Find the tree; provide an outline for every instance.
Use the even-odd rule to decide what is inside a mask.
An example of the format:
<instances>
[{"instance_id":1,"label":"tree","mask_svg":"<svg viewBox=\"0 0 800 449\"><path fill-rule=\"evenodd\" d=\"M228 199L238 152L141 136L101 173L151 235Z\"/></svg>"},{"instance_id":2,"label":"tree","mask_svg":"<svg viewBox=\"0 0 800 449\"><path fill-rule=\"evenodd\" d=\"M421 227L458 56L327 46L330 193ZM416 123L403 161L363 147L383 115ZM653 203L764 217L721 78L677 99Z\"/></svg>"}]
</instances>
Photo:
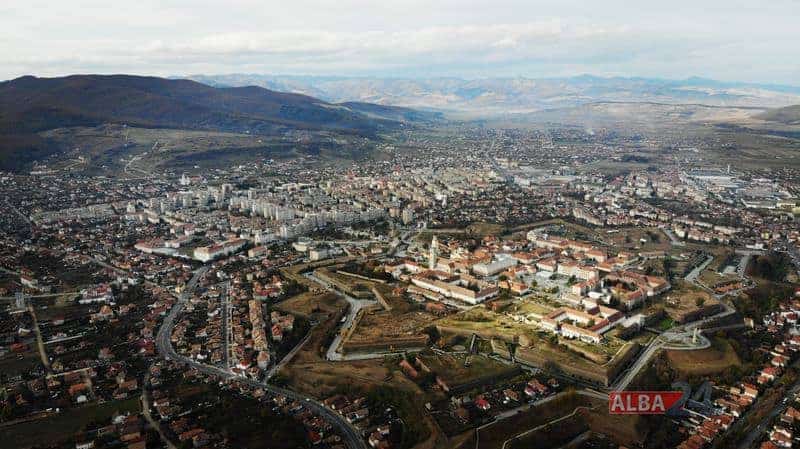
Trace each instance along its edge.
<instances>
[{"instance_id":1,"label":"tree","mask_svg":"<svg viewBox=\"0 0 800 449\"><path fill-rule=\"evenodd\" d=\"M668 279L672 279L672 269L674 265L673 261L670 257L666 257L663 261L663 270L665 275Z\"/></svg>"},{"instance_id":2,"label":"tree","mask_svg":"<svg viewBox=\"0 0 800 449\"><path fill-rule=\"evenodd\" d=\"M572 285L576 283L577 281L577 279L575 275L572 275L568 280L567 285Z\"/></svg>"},{"instance_id":3,"label":"tree","mask_svg":"<svg viewBox=\"0 0 800 449\"><path fill-rule=\"evenodd\" d=\"M429 341L432 342L437 342L441 338L441 334L436 326L429 326L423 330L425 331L423 332L427 333L430 339Z\"/></svg>"},{"instance_id":4,"label":"tree","mask_svg":"<svg viewBox=\"0 0 800 449\"><path fill-rule=\"evenodd\" d=\"M701 307L703 306L705 302L705 298L701 297L697 297L695 300L695 304L697 307Z\"/></svg>"}]
</instances>

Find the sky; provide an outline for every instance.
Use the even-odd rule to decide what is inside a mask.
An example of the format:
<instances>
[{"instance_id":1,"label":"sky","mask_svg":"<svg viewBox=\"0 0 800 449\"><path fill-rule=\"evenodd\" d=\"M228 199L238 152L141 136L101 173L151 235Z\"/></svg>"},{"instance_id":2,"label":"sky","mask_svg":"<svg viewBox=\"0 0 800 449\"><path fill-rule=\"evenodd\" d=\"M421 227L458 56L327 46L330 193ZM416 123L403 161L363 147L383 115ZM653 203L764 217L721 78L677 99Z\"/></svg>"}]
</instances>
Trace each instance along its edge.
<instances>
[{"instance_id":1,"label":"sky","mask_svg":"<svg viewBox=\"0 0 800 449\"><path fill-rule=\"evenodd\" d=\"M480 0L327 0L1 0L0 11L0 80L26 75L55 76L79 73L124 73L164 76L241 73L425 78L444 76L467 78L516 77L558 77L584 74L681 79L694 76L730 81L800 85L800 0L671 0L667 1L635 0Z\"/></svg>"}]
</instances>

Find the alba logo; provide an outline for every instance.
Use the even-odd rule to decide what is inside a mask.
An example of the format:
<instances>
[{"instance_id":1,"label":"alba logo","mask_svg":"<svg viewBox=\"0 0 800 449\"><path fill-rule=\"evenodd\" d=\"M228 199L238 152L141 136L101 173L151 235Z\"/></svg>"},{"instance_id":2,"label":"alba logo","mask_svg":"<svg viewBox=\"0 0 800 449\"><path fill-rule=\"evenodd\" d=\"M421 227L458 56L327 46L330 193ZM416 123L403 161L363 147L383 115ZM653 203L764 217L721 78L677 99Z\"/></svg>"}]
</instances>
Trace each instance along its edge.
<instances>
[{"instance_id":1,"label":"alba logo","mask_svg":"<svg viewBox=\"0 0 800 449\"><path fill-rule=\"evenodd\" d=\"M617 391L609 393L609 414L667 414L681 399L684 392L676 391Z\"/></svg>"}]
</instances>

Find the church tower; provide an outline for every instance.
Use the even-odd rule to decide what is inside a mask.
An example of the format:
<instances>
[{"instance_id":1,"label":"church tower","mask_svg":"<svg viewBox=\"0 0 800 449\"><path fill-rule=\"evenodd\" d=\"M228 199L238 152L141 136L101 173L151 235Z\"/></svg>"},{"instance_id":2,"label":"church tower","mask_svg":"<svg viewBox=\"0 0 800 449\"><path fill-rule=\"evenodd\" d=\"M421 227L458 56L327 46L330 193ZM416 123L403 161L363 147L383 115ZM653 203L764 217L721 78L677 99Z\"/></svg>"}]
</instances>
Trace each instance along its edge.
<instances>
[{"instance_id":1,"label":"church tower","mask_svg":"<svg viewBox=\"0 0 800 449\"><path fill-rule=\"evenodd\" d=\"M429 270L433 270L436 268L438 256L438 240L435 234L431 241L429 257L428 266Z\"/></svg>"}]
</instances>

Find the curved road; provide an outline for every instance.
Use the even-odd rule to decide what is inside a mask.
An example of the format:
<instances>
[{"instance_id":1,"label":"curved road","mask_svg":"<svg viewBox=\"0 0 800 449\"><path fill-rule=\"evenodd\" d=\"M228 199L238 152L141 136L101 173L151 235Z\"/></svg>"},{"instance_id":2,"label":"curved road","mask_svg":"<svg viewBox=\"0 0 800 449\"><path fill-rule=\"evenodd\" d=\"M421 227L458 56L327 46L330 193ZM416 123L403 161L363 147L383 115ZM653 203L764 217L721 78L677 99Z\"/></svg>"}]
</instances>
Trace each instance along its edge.
<instances>
[{"instance_id":1,"label":"curved road","mask_svg":"<svg viewBox=\"0 0 800 449\"><path fill-rule=\"evenodd\" d=\"M175 320L182 310L190 294L194 289L199 278L207 271L209 267L204 267L196 271L175 305L160 326L156 339L156 345L160 355L166 359L179 361L203 373L214 376L224 380L234 380L248 385L255 388L260 388L273 394L285 396L292 400L298 401L339 429L345 443L349 449L367 449L367 445L360 435L357 429L341 415L331 410L315 399L293 391L251 379L237 376L220 368L196 362L190 358L176 353L171 343L171 335L175 324Z\"/></svg>"},{"instance_id":2,"label":"curved road","mask_svg":"<svg viewBox=\"0 0 800 449\"><path fill-rule=\"evenodd\" d=\"M683 350L702 349L708 347L710 343L701 333L702 330L701 326L709 321L725 317L730 315L736 313L736 310L725 302L720 302L724 310L719 313L691 323L671 329L656 337L649 343L633 365L613 384L611 390L616 391L625 390L642 368L646 366L651 358L661 349L672 349ZM694 330L701 327L698 331L699 344L695 344L691 342Z\"/></svg>"},{"instance_id":3,"label":"curved road","mask_svg":"<svg viewBox=\"0 0 800 449\"><path fill-rule=\"evenodd\" d=\"M329 348L326 352L326 359L332 361L341 361L347 358L337 351L342 340L342 335L345 330L351 328L355 317L362 308L378 303L374 300L361 300L353 297L336 289L327 282L320 279L311 272L302 275L334 294L345 299L350 305L344 322L340 326L340 330L336 335ZM379 358L384 355L378 355L374 358Z\"/></svg>"}]
</instances>

